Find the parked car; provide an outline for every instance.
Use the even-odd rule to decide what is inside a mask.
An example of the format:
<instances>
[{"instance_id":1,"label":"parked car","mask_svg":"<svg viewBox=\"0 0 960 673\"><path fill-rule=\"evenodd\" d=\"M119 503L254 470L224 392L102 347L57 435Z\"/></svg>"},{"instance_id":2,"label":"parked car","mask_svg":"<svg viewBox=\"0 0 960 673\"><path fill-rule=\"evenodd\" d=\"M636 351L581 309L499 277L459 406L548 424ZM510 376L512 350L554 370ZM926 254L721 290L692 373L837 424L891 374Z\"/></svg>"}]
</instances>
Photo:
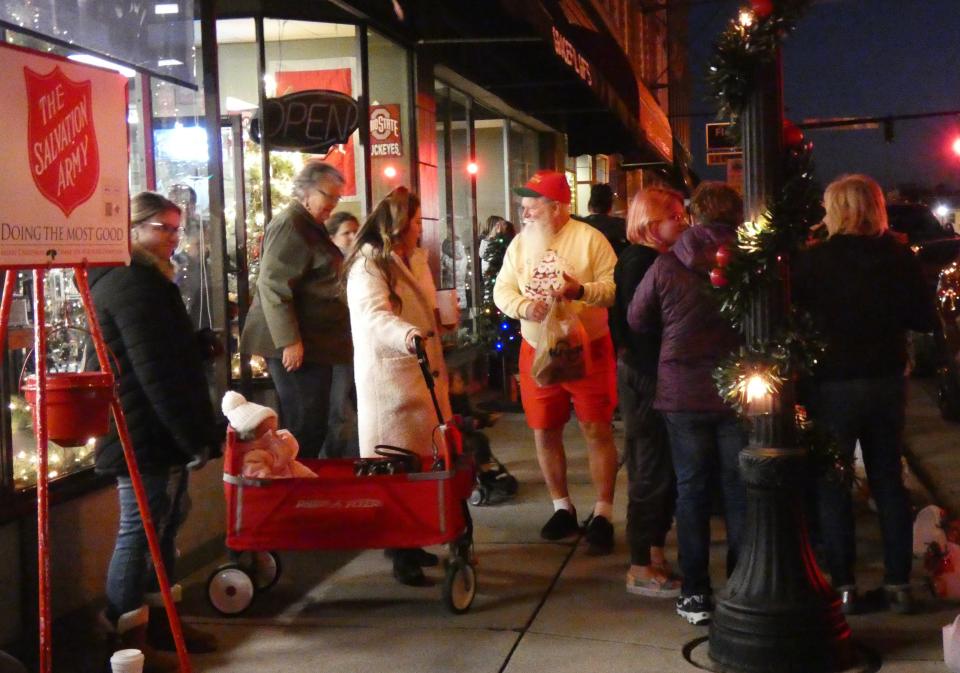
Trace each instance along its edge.
<instances>
[{"instance_id":1,"label":"parked car","mask_svg":"<svg viewBox=\"0 0 960 673\"><path fill-rule=\"evenodd\" d=\"M887 206L888 221L891 230L910 246L920 260L924 275L928 282L931 292L936 292L941 272L960 257L960 236L949 226L941 223L928 206L920 204L892 204ZM911 338L913 373L917 376L933 376L942 370L949 357L943 330L939 328L932 334L913 334Z\"/></svg>"},{"instance_id":2,"label":"parked car","mask_svg":"<svg viewBox=\"0 0 960 673\"><path fill-rule=\"evenodd\" d=\"M937 285L940 272L960 256L960 236L948 225L942 224L927 206L920 204L893 204L887 206L888 221L891 229L902 236L920 258L925 274L933 289Z\"/></svg>"}]
</instances>

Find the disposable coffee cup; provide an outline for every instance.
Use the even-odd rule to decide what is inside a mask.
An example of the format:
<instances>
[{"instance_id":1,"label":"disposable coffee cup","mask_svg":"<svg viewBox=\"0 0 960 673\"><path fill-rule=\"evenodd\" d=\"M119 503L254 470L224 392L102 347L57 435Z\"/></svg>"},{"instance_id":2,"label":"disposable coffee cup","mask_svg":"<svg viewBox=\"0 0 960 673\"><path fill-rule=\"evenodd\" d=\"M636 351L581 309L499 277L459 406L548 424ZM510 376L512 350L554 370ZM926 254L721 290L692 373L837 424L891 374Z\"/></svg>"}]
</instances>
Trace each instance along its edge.
<instances>
[{"instance_id":1,"label":"disposable coffee cup","mask_svg":"<svg viewBox=\"0 0 960 673\"><path fill-rule=\"evenodd\" d=\"M451 327L457 325L459 314L459 305L456 289L444 289L437 291L437 302L441 324L447 327Z\"/></svg>"},{"instance_id":2,"label":"disposable coffee cup","mask_svg":"<svg viewBox=\"0 0 960 673\"><path fill-rule=\"evenodd\" d=\"M111 668L112 673L142 673L144 665L144 654L138 649L125 649L114 652L110 660Z\"/></svg>"}]
</instances>

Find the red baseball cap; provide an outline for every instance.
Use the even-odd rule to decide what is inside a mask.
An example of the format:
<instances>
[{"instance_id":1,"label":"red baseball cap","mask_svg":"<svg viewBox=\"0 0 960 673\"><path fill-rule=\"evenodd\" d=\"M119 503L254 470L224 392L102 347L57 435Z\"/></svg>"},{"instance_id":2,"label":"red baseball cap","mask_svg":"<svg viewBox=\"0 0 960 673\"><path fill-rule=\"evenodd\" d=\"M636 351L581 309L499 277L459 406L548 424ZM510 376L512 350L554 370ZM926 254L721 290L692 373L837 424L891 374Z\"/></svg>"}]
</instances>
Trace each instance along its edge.
<instances>
[{"instance_id":1,"label":"red baseball cap","mask_svg":"<svg viewBox=\"0 0 960 673\"><path fill-rule=\"evenodd\" d=\"M570 188L564 174L548 170L542 170L536 172L532 178L522 187L514 188L514 193L527 197L544 197L565 204L569 204L571 200Z\"/></svg>"}]
</instances>

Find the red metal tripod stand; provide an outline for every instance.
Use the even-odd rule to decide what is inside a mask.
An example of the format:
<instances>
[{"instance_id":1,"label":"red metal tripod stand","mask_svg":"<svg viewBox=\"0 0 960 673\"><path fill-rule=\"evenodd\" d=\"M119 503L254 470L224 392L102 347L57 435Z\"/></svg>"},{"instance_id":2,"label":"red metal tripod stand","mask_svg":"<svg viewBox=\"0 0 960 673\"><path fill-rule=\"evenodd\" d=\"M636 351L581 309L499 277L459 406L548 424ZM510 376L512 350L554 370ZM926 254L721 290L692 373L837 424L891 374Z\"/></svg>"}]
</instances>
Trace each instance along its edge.
<instances>
[{"instance_id":1,"label":"red metal tripod stand","mask_svg":"<svg viewBox=\"0 0 960 673\"><path fill-rule=\"evenodd\" d=\"M37 446L38 568L40 667L40 673L52 673L51 611L50 607L49 522L48 435L46 397L47 389L44 277L48 268L33 268L34 298L34 354L37 386L35 403L32 410ZM157 538L122 408L111 376L112 401L111 409L121 442L160 589L176 647L181 673L191 673L191 668L182 634L181 624L171 593ZM80 293L101 370L106 373L112 372L108 361L107 350L90 296L86 266L73 266L76 285ZM3 293L0 303L0 354L5 346L16 271L6 269Z\"/></svg>"}]
</instances>

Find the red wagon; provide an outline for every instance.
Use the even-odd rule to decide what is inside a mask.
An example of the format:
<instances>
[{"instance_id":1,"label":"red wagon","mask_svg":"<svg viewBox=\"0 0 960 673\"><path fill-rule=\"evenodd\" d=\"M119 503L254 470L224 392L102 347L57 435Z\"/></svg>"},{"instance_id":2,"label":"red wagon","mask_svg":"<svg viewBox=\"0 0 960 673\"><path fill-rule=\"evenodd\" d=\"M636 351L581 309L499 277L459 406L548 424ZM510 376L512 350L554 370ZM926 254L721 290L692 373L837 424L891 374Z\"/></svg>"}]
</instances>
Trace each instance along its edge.
<instances>
[{"instance_id":1,"label":"red wagon","mask_svg":"<svg viewBox=\"0 0 960 673\"><path fill-rule=\"evenodd\" d=\"M229 429L224 459L224 485L227 515L227 544L232 562L217 569L207 581L207 595L212 606L224 615L236 615L248 608L257 592L264 591L277 581L281 569L277 550L336 550L420 547L439 544L448 544L442 600L449 610L458 614L468 611L476 591L476 571L472 556L472 525L466 503L474 487L473 459L462 454L460 433L455 425L441 423L435 432L435 464L424 466L424 471L395 474L355 475L355 459L302 460L318 477L267 480L246 478L242 474L243 445ZM421 365L433 394L429 367L421 348Z\"/></svg>"}]
</instances>

